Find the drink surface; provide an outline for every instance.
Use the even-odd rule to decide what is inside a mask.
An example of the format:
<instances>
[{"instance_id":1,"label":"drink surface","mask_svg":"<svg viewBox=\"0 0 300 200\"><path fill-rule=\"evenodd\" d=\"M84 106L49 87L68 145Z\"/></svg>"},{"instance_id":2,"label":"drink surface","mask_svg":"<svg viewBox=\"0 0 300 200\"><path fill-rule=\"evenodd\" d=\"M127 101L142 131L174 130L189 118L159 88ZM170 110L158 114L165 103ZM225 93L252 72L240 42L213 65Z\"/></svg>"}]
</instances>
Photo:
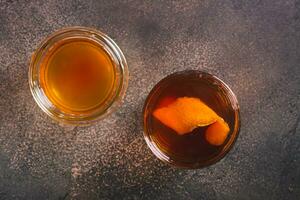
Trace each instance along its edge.
<instances>
[{"instance_id":1,"label":"drink surface","mask_svg":"<svg viewBox=\"0 0 300 200\"><path fill-rule=\"evenodd\" d=\"M83 39L70 39L66 41L61 41L53 45L47 53L42 63L40 73L41 82L45 92L53 104L61 110L67 112L83 112L91 110L97 107L103 103L109 95L113 87L115 74L112 60L105 50L98 44L91 40Z\"/></svg>"},{"instance_id":2,"label":"drink surface","mask_svg":"<svg viewBox=\"0 0 300 200\"><path fill-rule=\"evenodd\" d=\"M158 108L162 99L175 99L179 97L191 97L198 98L213 110L228 123L230 130L234 130L234 111L231 106L229 101L220 85L216 84L211 78L207 77L200 78L196 75L191 73L183 76L172 76L171 78L167 78L157 85L154 93L150 94L151 97L148 100L145 113L144 118L146 129L152 142L157 146L159 150L173 160L180 160L189 163L198 163L205 162L217 156L222 150L230 137L230 134L222 145L216 146L209 144L205 138L205 132L208 127L209 126L199 127L189 133L182 135L177 134L174 130L166 126L153 116L153 111Z\"/></svg>"}]
</instances>

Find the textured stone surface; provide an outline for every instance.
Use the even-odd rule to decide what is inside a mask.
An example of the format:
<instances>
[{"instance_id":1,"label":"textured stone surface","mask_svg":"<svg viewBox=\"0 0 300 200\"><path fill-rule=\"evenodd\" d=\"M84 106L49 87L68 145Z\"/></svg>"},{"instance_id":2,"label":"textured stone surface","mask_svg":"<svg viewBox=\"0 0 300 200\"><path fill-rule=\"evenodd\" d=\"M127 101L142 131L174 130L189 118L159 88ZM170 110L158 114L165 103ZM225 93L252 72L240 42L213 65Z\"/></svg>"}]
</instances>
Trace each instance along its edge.
<instances>
[{"instance_id":1,"label":"textured stone surface","mask_svg":"<svg viewBox=\"0 0 300 200\"><path fill-rule=\"evenodd\" d=\"M0 199L177 199L296 199L300 199L300 8L300 0L228 0L146 1L110 1L86 0L18 1L0 0ZM124 52L130 68L130 82L123 106L116 112L101 122L89 127L64 128L51 121L38 107L31 96L28 85L27 74L30 55L45 36L60 28L75 25L79 25L97 28L107 33L117 42ZM228 83L238 97L241 109L242 125L240 135L234 148L223 160L208 168L196 170L184 170L171 168L162 163L153 156L143 140L141 121L141 109L146 96L156 82L170 73L185 69L201 69L215 74Z\"/></svg>"}]
</instances>

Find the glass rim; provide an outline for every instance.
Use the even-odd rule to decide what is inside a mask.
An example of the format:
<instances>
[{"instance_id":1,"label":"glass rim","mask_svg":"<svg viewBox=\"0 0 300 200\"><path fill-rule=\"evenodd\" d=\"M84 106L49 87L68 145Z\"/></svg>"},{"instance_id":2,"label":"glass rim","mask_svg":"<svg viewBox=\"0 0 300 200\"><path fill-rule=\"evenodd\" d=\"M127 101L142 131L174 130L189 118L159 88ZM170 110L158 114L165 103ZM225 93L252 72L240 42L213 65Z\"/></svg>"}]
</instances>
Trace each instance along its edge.
<instances>
[{"instance_id":1,"label":"glass rim","mask_svg":"<svg viewBox=\"0 0 300 200\"><path fill-rule=\"evenodd\" d=\"M43 112L56 121L71 125L87 125L102 119L110 113L112 113L120 104L125 95L128 84L128 79L129 75L127 62L123 53L116 43L108 36L101 31L91 28L78 26L69 27L63 28L54 32L40 42L36 49L33 53L30 62L28 74L30 90L35 101L42 110ZM102 46L113 62L114 67L114 71L117 71L119 77L114 78L119 82L114 83L113 89L116 91L110 91L111 98L99 106L91 112L87 112L83 114L77 114L64 112L56 107L46 95L41 84L40 76L39 72L44 55L55 43L69 39L84 39L92 41Z\"/></svg>"},{"instance_id":2,"label":"glass rim","mask_svg":"<svg viewBox=\"0 0 300 200\"><path fill-rule=\"evenodd\" d=\"M212 165L218 162L224 158L232 148L236 142L239 135L241 122L240 117L240 109L238 101L236 96L230 88L226 83L216 76L212 74L202 70L184 70L182 71L178 71L168 75L155 84L155 85L151 90L148 95L145 101L143 108L143 135L147 145L150 149L153 154L160 160L169 165L173 167L188 169L195 169L204 168ZM146 125L147 121L146 115L147 115L146 111L149 104L154 94L158 89L161 83L168 81L169 79L177 76L190 74L190 73L199 75L199 78L202 78L202 76L208 76L218 82L226 92L226 97L230 100L230 104L234 109L235 120L234 121L234 129L231 134L229 139L222 149L222 151L212 158L204 162L186 162L175 160L170 157L159 148L156 144L151 138L150 134Z\"/></svg>"}]
</instances>

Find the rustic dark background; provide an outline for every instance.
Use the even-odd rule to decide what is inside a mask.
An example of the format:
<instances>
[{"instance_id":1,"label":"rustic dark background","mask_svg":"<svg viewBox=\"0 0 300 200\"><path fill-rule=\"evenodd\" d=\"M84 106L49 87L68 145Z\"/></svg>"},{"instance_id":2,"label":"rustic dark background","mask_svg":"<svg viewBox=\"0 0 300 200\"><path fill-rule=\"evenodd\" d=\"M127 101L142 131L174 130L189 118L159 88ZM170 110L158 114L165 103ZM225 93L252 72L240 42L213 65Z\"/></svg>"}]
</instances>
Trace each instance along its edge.
<instances>
[{"instance_id":1,"label":"rustic dark background","mask_svg":"<svg viewBox=\"0 0 300 200\"><path fill-rule=\"evenodd\" d=\"M36 1L0 0L0 200L31 199L37 200L50 199L193 199L247 200L262 199L300 199L300 12L300 0L243 0L133 1L64 0ZM77 25L97 28L111 36L123 50L130 68L130 80L128 90L122 107L103 121L89 127L81 127L73 128L60 126L51 120L38 108L29 91L27 74L30 56L42 39L59 28ZM173 72L186 69L194 69L205 70L216 75L225 81L231 87L238 97L241 109L242 125L240 135L233 149L223 160L208 168L196 170L187 170L175 169L164 164L154 157L144 142L142 134L141 113L143 103L150 90L160 79Z\"/></svg>"}]
</instances>

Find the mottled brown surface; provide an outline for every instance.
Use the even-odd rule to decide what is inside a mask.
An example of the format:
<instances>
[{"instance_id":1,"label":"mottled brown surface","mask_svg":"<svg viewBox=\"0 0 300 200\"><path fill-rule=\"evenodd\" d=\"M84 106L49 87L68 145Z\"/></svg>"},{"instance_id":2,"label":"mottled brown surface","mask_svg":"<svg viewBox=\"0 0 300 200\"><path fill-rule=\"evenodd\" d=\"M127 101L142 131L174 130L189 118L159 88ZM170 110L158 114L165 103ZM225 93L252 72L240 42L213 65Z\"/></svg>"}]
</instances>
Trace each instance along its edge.
<instances>
[{"instance_id":1,"label":"mottled brown surface","mask_svg":"<svg viewBox=\"0 0 300 200\"><path fill-rule=\"evenodd\" d=\"M300 127L299 123L300 103L300 2L296 0L249 0L162 1L91 1L12 1L0 0L0 199L223 199L300 199ZM121 47L128 61L130 72L130 82L123 106L115 113L93 126L73 129L61 127L49 119L38 107L31 96L28 85L27 74L30 55L45 36L60 28L75 25L79 25L97 28L110 35ZM144 100L151 89L160 79L173 72L185 69L199 69L208 71L218 76L228 83L238 97L241 108L242 126L239 138L235 146L225 159L209 168L194 170L183 170L171 168L162 163L153 156L143 140L141 121L141 112Z\"/></svg>"}]
</instances>

